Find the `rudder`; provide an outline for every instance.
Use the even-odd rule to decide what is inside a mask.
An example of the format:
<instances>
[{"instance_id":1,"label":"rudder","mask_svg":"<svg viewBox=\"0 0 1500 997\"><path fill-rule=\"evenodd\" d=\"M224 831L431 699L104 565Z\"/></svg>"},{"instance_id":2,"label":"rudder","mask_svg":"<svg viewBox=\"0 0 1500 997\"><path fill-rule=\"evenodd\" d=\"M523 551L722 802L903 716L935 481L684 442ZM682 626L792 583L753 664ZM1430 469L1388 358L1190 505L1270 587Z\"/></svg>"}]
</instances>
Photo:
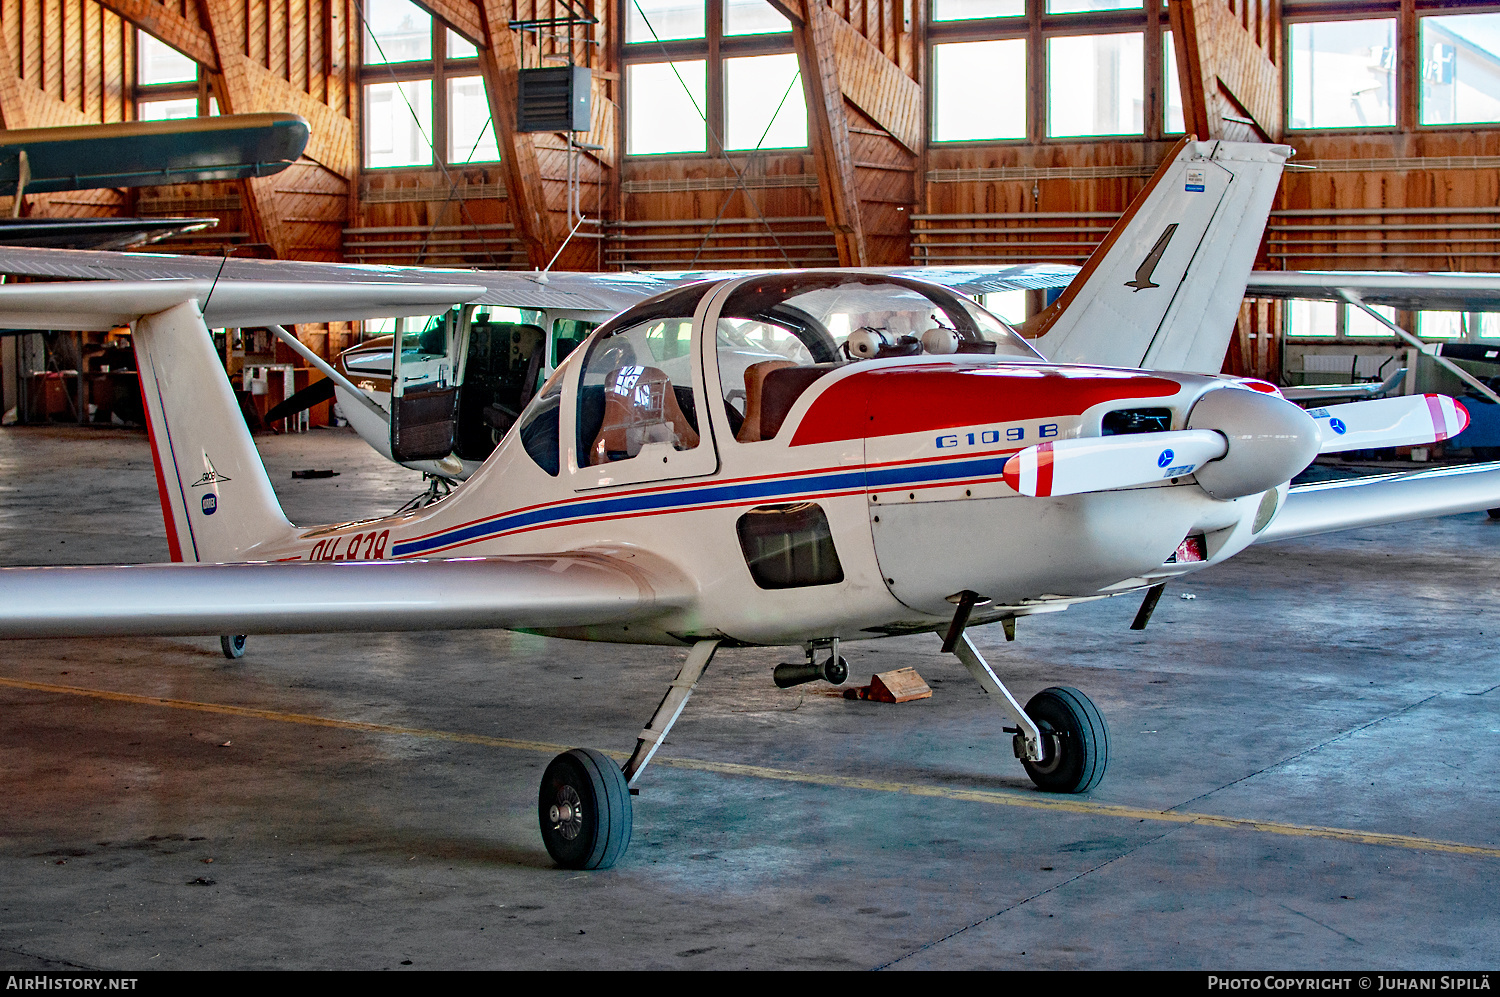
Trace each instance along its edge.
<instances>
[{"instance_id":1,"label":"rudder","mask_svg":"<svg viewBox=\"0 0 1500 997\"><path fill-rule=\"evenodd\" d=\"M1054 361L1216 373L1221 366L1290 147L1247 143L1181 141L1057 301L1023 326L1043 354Z\"/></svg>"},{"instance_id":2,"label":"rudder","mask_svg":"<svg viewBox=\"0 0 1500 997\"><path fill-rule=\"evenodd\" d=\"M160 312L143 316L135 323L134 344L169 545L173 561L210 562L254 560L257 547L287 537L293 529L280 507L195 300L189 300Z\"/></svg>"}]
</instances>

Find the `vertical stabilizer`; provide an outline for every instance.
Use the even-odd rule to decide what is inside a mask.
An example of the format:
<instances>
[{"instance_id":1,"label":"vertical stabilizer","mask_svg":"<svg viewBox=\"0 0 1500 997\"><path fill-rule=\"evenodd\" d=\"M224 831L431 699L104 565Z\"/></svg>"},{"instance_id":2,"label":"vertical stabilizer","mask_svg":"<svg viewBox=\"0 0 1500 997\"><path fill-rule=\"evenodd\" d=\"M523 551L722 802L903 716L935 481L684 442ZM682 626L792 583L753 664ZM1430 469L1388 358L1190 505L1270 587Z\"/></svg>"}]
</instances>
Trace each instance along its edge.
<instances>
[{"instance_id":1,"label":"vertical stabilizer","mask_svg":"<svg viewBox=\"0 0 1500 997\"><path fill-rule=\"evenodd\" d=\"M1056 302L1027 323L1024 331L1038 337L1033 345L1054 361L1215 373L1220 371L1286 159L1294 151L1289 146L1223 142L1199 142L1187 139L1180 142Z\"/></svg>"},{"instance_id":2,"label":"vertical stabilizer","mask_svg":"<svg viewBox=\"0 0 1500 997\"><path fill-rule=\"evenodd\" d=\"M195 300L141 317L135 325L134 342L172 560L207 562L254 560L259 545L286 538L292 529L281 510Z\"/></svg>"}]
</instances>

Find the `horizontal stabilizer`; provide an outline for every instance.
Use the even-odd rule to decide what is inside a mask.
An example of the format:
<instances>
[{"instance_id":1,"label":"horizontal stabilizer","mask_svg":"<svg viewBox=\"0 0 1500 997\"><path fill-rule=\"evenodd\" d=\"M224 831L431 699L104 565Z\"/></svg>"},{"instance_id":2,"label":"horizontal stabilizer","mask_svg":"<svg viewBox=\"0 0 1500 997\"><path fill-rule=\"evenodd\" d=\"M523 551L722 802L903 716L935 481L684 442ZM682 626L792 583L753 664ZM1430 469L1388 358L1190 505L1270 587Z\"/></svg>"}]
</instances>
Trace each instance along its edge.
<instances>
[{"instance_id":1,"label":"horizontal stabilizer","mask_svg":"<svg viewBox=\"0 0 1500 997\"><path fill-rule=\"evenodd\" d=\"M0 569L0 638L156 635L286 634L326 632L580 627L649 618L687 603L691 587L660 570L645 573L630 555L595 553L438 560L213 564L163 564L85 567L25 567Z\"/></svg>"},{"instance_id":2,"label":"horizontal stabilizer","mask_svg":"<svg viewBox=\"0 0 1500 997\"><path fill-rule=\"evenodd\" d=\"M1224 435L1212 430L1188 430L1183 431L1086 438L1048 442L1024 449L1006 461L1002 474L1007 484L1021 494L1038 497L1072 495L1141 485L1191 474L1204 463L1225 456L1228 447Z\"/></svg>"},{"instance_id":3,"label":"horizontal stabilizer","mask_svg":"<svg viewBox=\"0 0 1500 997\"><path fill-rule=\"evenodd\" d=\"M1448 439L1463 431L1469 421L1468 411L1459 403L1447 395L1426 394L1333 405L1307 410L1318 426L1321 454L1402 446L1424 445Z\"/></svg>"},{"instance_id":4,"label":"horizontal stabilizer","mask_svg":"<svg viewBox=\"0 0 1500 997\"><path fill-rule=\"evenodd\" d=\"M1292 487L1280 511L1267 528L1254 539L1256 543L1310 536L1329 532L1500 508L1500 462L1405 473L1373 476Z\"/></svg>"},{"instance_id":5,"label":"horizontal stabilizer","mask_svg":"<svg viewBox=\"0 0 1500 997\"><path fill-rule=\"evenodd\" d=\"M250 281L171 279L134 281L86 281L0 286L0 327L16 329L100 331L131 324L143 315L158 313L190 300L197 301L209 328L237 328L438 313L451 305L469 301L485 293L482 286L461 284L359 283L283 283Z\"/></svg>"}]
</instances>

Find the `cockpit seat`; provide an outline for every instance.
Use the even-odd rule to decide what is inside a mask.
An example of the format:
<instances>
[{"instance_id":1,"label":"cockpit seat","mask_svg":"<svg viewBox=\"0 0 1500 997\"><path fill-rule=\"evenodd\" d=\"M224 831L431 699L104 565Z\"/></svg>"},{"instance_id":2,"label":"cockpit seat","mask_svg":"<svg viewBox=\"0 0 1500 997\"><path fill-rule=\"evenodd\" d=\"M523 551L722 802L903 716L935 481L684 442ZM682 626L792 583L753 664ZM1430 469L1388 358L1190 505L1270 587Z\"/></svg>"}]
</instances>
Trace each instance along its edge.
<instances>
[{"instance_id":1,"label":"cockpit seat","mask_svg":"<svg viewBox=\"0 0 1500 997\"><path fill-rule=\"evenodd\" d=\"M773 371L795 366L792 360L768 360L752 364L745 369L744 376L746 398L743 424L737 434L736 439L742 443L757 442L765 438L761 433L763 388L766 377Z\"/></svg>"},{"instance_id":2,"label":"cockpit seat","mask_svg":"<svg viewBox=\"0 0 1500 997\"><path fill-rule=\"evenodd\" d=\"M637 365L627 365L615 369L607 375L604 387L604 413L601 427L590 450L589 465L599 465L636 456L644 444L662 442L671 443L676 449L685 450L697 447L700 439L680 407L671 381L661 369Z\"/></svg>"},{"instance_id":3,"label":"cockpit seat","mask_svg":"<svg viewBox=\"0 0 1500 997\"><path fill-rule=\"evenodd\" d=\"M841 365L833 363L802 365L770 370L763 379L761 395L759 427L762 439L771 439L779 432L788 414L798 399L815 381L837 369Z\"/></svg>"}]
</instances>

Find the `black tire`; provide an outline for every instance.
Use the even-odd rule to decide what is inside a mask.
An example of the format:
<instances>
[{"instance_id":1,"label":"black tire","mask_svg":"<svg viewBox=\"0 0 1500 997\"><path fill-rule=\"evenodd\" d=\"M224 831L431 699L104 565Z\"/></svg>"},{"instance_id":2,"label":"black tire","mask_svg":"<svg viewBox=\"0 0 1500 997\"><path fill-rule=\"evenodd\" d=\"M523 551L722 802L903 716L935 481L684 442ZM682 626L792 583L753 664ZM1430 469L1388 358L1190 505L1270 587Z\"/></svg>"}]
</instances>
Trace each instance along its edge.
<instances>
[{"instance_id":1,"label":"black tire","mask_svg":"<svg viewBox=\"0 0 1500 997\"><path fill-rule=\"evenodd\" d=\"M846 659L839 655L836 659L831 657L823 666L823 679L833 685L841 685L848 679L849 667Z\"/></svg>"},{"instance_id":2,"label":"black tire","mask_svg":"<svg viewBox=\"0 0 1500 997\"><path fill-rule=\"evenodd\" d=\"M545 770L540 788L538 808L541 833L548 852L561 867L572 869L602 869L611 867L625 853L631 838L633 818L632 803L626 779L619 765L600 752L590 749L572 749L554 758Z\"/></svg>"},{"instance_id":3,"label":"black tire","mask_svg":"<svg viewBox=\"0 0 1500 997\"><path fill-rule=\"evenodd\" d=\"M1500 520L1500 507L1487 510L1488 519L1496 520Z\"/></svg>"},{"instance_id":4,"label":"black tire","mask_svg":"<svg viewBox=\"0 0 1500 997\"><path fill-rule=\"evenodd\" d=\"M1051 687L1036 694L1027 704L1026 712L1042 731L1043 758L1040 763L1022 759L1024 767L1035 784L1045 792L1084 793L1097 786L1104 776L1108 761L1108 731L1102 716L1092 702L1078 690L1067 687Z\"/></svg>"},{"instance_id":5,"label":"black tire","mask_svg":"<svg viewBox=\"0 0 1500 997\"><path fill-rule=\"evenodd\" d=\"M222 652L225 658L236 661L244 656L247 639L246 635L227 635L220 638Z\"/></svg>"}]
</instances>

